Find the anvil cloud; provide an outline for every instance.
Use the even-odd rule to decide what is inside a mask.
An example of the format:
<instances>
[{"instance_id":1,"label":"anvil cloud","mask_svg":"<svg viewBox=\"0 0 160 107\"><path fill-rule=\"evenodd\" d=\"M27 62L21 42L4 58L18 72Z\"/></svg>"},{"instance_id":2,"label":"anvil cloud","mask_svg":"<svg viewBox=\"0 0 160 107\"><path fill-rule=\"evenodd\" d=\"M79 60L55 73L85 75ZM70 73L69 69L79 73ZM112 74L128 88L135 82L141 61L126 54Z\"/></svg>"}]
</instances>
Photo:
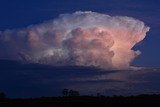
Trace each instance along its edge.
<instances>
[{"instance_id":1,"label":"anvil cloud","mask_svg":"<svg viewBox=\"0 0 160 107\"><path fill-rule=\"evenodd\" d=\"M79 11L72 14L62 14L57 18L53 20L47 21L41 24L33 25L26 28L15 30L6 30L0 32L0 59L22 60L22 61L26 62L46 64L53 65L68 65L89 66L93 66L102 68L107 69L125 69L130 67L130 64L133 59L140 54L140 51L136 51L132 50L135 44L141 41L145 38L146 34L149 30L149 27L145 26L145 24L141 21L130 17L122 16L111 16L90 11L84 12Z\"/></svg>"}]
</instances>

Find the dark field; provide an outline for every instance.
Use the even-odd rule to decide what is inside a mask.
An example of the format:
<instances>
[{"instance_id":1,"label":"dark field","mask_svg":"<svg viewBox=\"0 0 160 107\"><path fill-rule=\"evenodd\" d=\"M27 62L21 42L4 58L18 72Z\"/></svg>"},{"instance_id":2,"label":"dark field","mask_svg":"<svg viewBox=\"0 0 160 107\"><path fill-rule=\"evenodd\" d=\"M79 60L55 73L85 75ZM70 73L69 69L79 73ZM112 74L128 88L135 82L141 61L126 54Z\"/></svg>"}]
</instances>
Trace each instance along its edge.
<instances>
[{"instance_id":1,"label":"dark field","mask_svg":"<svg viewBox=\"0 0 160 107\"><path fill-rule=\"evenodd\" d=\"M93 106L100 107L118 107L116 106L123 107L139 107L137 106L144 107L149 106L151 107L160 106L160 96L158 95L141 95L137 96L132 96L128 97L118 96L108 97L102 96L96 97L86 96L68 97L45 97L30 99L1 99L0 102L0 107L89 107Z\"/></svg>"}]
</instances>

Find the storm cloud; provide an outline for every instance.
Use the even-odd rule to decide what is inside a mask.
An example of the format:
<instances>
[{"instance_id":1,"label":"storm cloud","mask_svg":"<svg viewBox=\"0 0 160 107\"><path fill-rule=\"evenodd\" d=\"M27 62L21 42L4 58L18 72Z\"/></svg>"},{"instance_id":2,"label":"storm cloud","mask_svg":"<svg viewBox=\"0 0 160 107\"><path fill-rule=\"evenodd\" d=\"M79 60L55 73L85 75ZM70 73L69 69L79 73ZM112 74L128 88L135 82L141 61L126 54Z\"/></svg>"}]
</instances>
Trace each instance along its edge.
<instances>
[{"instance_id":1,"label":"storm cloud","mask_svg":"<svg viewBox=\"0 0 160 107\"><path fill-rule=\"evenodd\" d=\"M130 64L134 58L140 54L140 51L136 51L132 50L135 44L136 44L144 39L149 29L142 21L135 19L131 17L123 16L111 16L104 14L89 11L85 12L78 11L72 14L62 14L57 18L49 21L43 22L45 23L35 25L31 25L25 28L10 30L0 31L0 59L23 60L21 61L27 62L44 64L55 65L68 65L89 66L93 66L106 69L123 69L130 68Z\"/></svg>"}]
</instances>

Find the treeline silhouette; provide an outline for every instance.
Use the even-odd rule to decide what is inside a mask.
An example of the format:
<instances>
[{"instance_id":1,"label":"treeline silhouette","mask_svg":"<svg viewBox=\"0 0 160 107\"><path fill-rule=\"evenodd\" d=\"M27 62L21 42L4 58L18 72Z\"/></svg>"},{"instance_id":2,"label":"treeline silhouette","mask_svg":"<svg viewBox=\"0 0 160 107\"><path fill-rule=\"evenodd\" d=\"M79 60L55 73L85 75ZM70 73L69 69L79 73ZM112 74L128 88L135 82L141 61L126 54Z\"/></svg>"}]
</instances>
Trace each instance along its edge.
<instances>
[{"instance_id":1,"label":"treeline silhouette","mask_svg":"<svg viewBox=\"0 0 160 107\"><path fill-rule=\"evenodd\" d=\"M0 100L5 99L6 98L6 94L4 92L0 92Z\"/></svg>"},{"instance_id":2,"label":"treeline silhouette","mask_svg":"<svg viewBox=\"0 0 160 107\"><path fill-rule=\"evenodd\" d=\"M67 89L63 89L62 93L64 97L65 96L79 96L79 92L71 89L72 90Z\"/></svg>"},{"instance_id":3,"label":"treeline silhouette","mask_svg":"<svg viewBox=\"0 0 160 107\"><path fill-rule=\"evenodd\" d=\"M160 105L160 94L151 94L149 95L145 94L134 96L115 96L117 95L111 96L107 96L99 95L99 93L97 93L97 96L80 96L78 91L66 89L63 89L62 91L62 95L64 96L56 97L48 97L32 98L20 99L22 98L17 99L13 99L7 98L6 97L5 93L1 93L0 96L0 107L91 107L89 106L94 107L131 107L159 107Z\"/></svg>"}]
</instances>

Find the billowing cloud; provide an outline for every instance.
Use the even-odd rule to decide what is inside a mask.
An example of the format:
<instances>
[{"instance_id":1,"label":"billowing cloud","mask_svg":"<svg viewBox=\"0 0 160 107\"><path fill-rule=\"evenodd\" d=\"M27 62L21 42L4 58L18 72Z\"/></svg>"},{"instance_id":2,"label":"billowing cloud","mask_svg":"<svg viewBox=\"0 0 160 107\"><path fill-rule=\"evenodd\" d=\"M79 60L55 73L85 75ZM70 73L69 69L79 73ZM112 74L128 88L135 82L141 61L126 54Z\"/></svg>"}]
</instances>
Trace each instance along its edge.
<instances>
[{"instance_id":1,"label":"billowing cloud","mask_svg":"<svg viewBox=\"0 0 160 107\"><path fill-rule=\"evenodd\" d=\"M122 69L129 68L130 63L134 58L140 54L140 51L135 51L131 48L137 43L141 41L145 38L147 30L148 32L150 28L146 26L143 22L133 18L124 16L111 16L94 12L79 12L81 11L70 14L64 14L60 15L57 19L51 20L37 25L33 25L23 29L15 30L8 30L0 32L0 59L10 59L17 60L21 59L24 61L36 63L46 64L53 65L67 65L90 66L94 66L107 69Z\"/></svg>"}]
</instances>

